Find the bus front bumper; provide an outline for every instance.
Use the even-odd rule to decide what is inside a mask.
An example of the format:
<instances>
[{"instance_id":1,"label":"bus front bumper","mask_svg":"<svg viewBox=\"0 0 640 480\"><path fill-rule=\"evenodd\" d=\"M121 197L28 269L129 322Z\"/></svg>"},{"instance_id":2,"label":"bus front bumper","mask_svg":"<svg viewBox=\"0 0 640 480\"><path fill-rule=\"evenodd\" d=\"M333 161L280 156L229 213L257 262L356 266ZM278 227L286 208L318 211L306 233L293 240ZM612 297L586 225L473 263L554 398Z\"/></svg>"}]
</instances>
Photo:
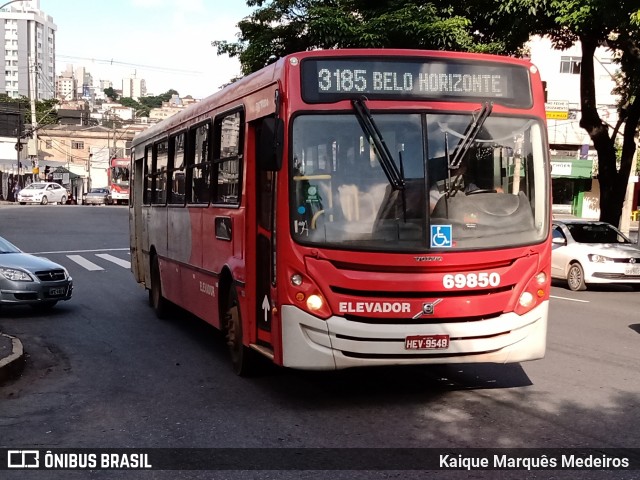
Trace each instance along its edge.
<instances>
[{"instance_id":1,"label":"bus front bumper","mask_svg":"<svg viewBox=\"0 0 640 480\"><path fill-rule=\"evenodd\" d=\"M326 320L319 319L293 306L287 305L282 307L283 366L296 369L315 370L331 370L367 366L465 363L512 363L543 358L545 353L549 302L545 301L524 315L509 313L496 318L467 322L423 324L419 325L364 323L350 321L342 317L333 316ZM418 335L449 335L450 340L448 348L431 350L405 350L405 337Z\"/></svg>"}]
</instances>

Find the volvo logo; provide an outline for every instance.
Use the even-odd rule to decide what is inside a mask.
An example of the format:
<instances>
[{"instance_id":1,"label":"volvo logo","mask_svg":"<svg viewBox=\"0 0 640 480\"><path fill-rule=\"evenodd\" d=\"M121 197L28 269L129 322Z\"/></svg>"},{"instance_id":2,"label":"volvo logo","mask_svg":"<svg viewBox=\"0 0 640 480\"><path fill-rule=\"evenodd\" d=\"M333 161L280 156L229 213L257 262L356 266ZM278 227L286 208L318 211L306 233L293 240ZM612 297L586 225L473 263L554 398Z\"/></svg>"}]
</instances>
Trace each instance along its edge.
<instances>
[{"instance_id":1,"label":"volvo logo","mask_svg":"<svg viewBox=\"0 0 640 480\"><path fill-rule=\"evenodd\" d=\"M444 259L440 256L415 256L414 259L418 262L440 262Z\"/></svg>"},{"instance_id":2,"label":"volvo logo","mask_svg":"<svg viewBox=\"0 0 640 480\"><path fill-rule=\"evenodd\" d=\"M433 315L435 310L435 306L442 301L442 299L438 299L433 302L429 303L423 303L422 310L411 318L416 319L417 319L423 316L424 315Z\"/></svg>"}]
</instances>

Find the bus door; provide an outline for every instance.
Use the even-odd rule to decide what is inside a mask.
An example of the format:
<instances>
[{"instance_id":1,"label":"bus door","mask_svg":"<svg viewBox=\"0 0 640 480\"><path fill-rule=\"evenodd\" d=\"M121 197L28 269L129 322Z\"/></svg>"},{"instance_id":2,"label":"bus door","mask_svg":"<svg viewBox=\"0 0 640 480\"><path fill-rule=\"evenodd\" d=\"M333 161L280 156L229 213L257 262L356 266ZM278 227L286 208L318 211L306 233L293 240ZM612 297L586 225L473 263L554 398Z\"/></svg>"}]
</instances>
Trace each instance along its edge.
<instances>
[{"instance_id":1,"label":"bus door","mask_svg":"<svg viewBox=\"0 0 640 480\"><path fill-rule=\"evenodd\" d=\"M135 251L131 251L131 269L136 280L141 283L145 281L144 246L144 241L146 234L146 229L144 228L142 214L142 206L144 202L145 185L144 176L145 171L144 167L145 157L134 159L134 175L131 176L132 183L131 188L130 211L130 244Z\"/></svg>"},{"instance_id":2,"label":"bus door","mask_svg":"<svg viewBox=\"0 0 640 480\"><path fill-rule=\"evenodd\" d=\"M256 271L256 322L258 330L258 339L271 343L271 307L272 303L271 288L275 283L274 255L275 193L275 185L276 173L272 171L267 171L261 168L261 161L255 161L256 169L256 180L255 184L256 192L256 203L257 229L255 265ZM255 155L261 155L258 150Z\"/></svg>"}]
</instances>

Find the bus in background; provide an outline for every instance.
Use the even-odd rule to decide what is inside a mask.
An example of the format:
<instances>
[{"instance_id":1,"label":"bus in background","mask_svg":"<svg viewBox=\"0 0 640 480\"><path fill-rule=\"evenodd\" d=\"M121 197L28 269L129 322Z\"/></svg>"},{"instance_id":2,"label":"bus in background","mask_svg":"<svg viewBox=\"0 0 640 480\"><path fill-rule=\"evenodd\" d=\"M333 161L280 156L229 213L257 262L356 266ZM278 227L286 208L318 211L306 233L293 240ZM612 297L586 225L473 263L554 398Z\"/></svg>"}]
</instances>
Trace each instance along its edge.
<instances>
[{"instance_id":1,"label":"bus in background","mask_svg":"<svg viewBox=\"0 0 640 480\"><path fill-rule=\"evenodd\" d=\"M224 331L236 374L249 373L259 353L279 365L297 369L328 370L365 366L486 362L505 363L539 359L545 355L550 283L550 177L543 88L537 68L526 60L498 56L437 51L357 49L306 52L289 55L137 135L132 144L132 203L130 207L130 247L134 278L148 289L150 303L160 317L169 315L172 302Z\"/></svg>"},{"instance_id":2,"label":"bus in background","mask_svg":"<svg viewBox=\"0 0 640 480\"><path fill-rule=\"evenodd\" d=\"M109 163L108 178L109 188L111 195L114 204L129 204L130 165L130 160L126 158L111 158Z\"/></svg>"}]
</instances>

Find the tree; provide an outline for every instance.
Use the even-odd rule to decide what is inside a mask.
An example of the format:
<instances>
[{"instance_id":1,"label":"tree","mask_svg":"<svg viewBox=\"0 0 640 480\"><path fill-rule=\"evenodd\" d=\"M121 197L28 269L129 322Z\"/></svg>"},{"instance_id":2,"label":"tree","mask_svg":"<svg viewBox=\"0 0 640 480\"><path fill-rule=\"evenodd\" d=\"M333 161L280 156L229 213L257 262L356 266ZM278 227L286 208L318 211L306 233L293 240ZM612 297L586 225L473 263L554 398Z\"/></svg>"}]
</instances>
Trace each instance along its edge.
<instances>
[{"instance_id":1,"label":"tree","mask_svg":"<svg viewBox=\"0 0 640 480\"><path fill-rule=\"evenodd\" d=\"M436 0L429 3L418 0L332 0L274 0L270 2L263 0L247 0L247 5L259 7L249 16L238 23L240 34L237 42L213 41L211 45L217 48L217 53L239 58L243 74L248 74L261 68L275 59L294 52L316 49L349 48L397 48L440 49L495 53L514 53L528 39L515 34L500 35L501 29L509 32L515 20L497 21L507 15L496 11L495 0L476 0L474 9L457 2ZM487 21L489 11L493 12L494 24Z\"/></svg>"},{"instance_id":2,"label":"tree","mask_svg":"<svg viewBox=\"0 0 640 480\"><path fill-rule=\"evenodd\" d=\"M36 120L39 126L54 124L58 123L57 107L60 102L56 99L50 99L46 100L40 100L36 101ZM0 103L13 103L20 104L23 108L24 112L23 123L25 125L31 125L32 120L30 106L30 101L28 97L22 96L18 98L11 97L5 94L0 94Z\"/></svg>"},{"instance_id":3,"label":"tree","mask_svg":"<svg viewBox=\"0 0 640 480\"><path fill-rule=\"evenodd\" d=\"M147 106L138 101L137 101L130 97L122 97L119 101L120 104L126 107L133 108L136 117L148 117L149 115L150 107Z\"/></svg>"},{"instance_id":4,"label":"tree","mask_svg":"<svg viewBox=\"0 0 640 480\"><path fill-rule=\"evenodd\" d=\"M103 90L103 91L106 97L113 101L117 101L118 100L118 96L117 92L112 88L114 87L109 87Z\"/></svg>"},{"instance_id":5,"label":"tree","mask_svg":"<svg viewBox=\"0 0 640 480\"><path fill-rule=\"evenodd\" d=\"M613 5L609 0L477 0L470 2L435 0L428 3L418 0L247 0L247 5L257 10L237 24L240 30L237 42L212 41L217 53L239 58L243 74L248 74L287 54L303 50L360 47L438 49L519 55L531 35L549 36L557 48L567 48L579 41L583 50L580 79L582 117L579 125L587 131L598 154L598 174L601 191L601 219L617 225L620 219L635 147L635 137L640 119L640 8L637 0L620 0ZM599 117L595 92L594 54L598 45L610 48L621 68L618 91L621 96L618 125L610 127ZM616 138L621 130L623 139L618 163L616 156Z\"/></svg>"},{"instance_id":6,"label":"tree","mask_svg":"<svg viewBox=\"0 0 640 480\"><path fill-rule=\"evenodd\" d=\"M640 7L637 0L619 0L613 9L609 0L506 0L500 8L503 13L508 13L520 18L530 18L527 30L532 34L548 35L557 48L567 48L579 41L582 49L580 80L581 127L587 131L598 154L598 177L600 185L600 220L619 225L633 159L636 151L636 136L640 119ZM611 50L621 69L618 79L617 92L620 96L618 124L611 127L600 118L597 109L594 72L594 55L598 46L605 46ZM623 139L620 154L616 156L616 138L621 129Z\"/></svg>"}]
</instances>

